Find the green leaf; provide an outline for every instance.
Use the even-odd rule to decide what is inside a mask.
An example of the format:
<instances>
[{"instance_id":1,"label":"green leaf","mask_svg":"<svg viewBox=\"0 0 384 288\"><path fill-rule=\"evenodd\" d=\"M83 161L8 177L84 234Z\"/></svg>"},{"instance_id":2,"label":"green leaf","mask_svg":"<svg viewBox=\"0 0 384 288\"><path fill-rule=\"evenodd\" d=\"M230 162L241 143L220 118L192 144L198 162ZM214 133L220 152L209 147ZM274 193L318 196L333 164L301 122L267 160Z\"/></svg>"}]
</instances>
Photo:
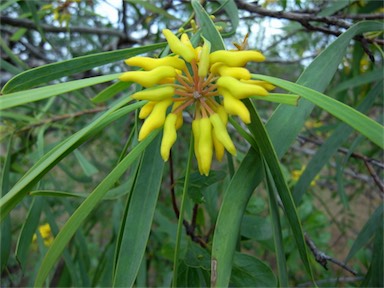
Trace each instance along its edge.
<instances>
[{"instance_id":1,"label":"green leaf","mask_svg":"<svg viewBox=\"0 0 384 288\"><path fill-rule=\"evenodd\" d=\"M83 56L61 62L49 64L31 69L20 74L11 79L2 89L2 93L6 94L23 90L54 80L77 73L89 70L89 69L121 60L140 54L165 47L165 43L156 43L156 44L140 47L130 48L107 52L105 52Z\"/></svg>"},{"instance_id":2,"label":"green leaf","mask_svg":"<svg viewBox=\"0 0 384 288\"><path fill-rule=\"evenodd\" d=\"M79 162L80 165L86 176L90 177L98 172L98 169L91 163L88 160L79 150L75 150L74 153L75 156Z\"/></svg>"},{"instance_id":3,"label":"green leaf","mask_svg":"<svg viewBox=\"0 0 384 288\"><path fill-rule=\"evenodd\" d=\"M191 199L196 203L204 203L203 190L213 184L223 180L226 176L226 173L223 171L211 171L209 175L210 176L206 176L199 174L201 173L192 173L190 176L188 191L188 194ZM182 186L184 185L185 177L182 177L176 181L177 186Z\"/></svg>"},{"instance_id":4,"label":"green leaf","mask_svg":"<svg viewBox=\"0 0 384 288\"><path fill-rule=\"evenodd\" d=\"M277 93L269 93L268 96L251 96L252 99L260 100L265 101L272 102L289 105L297 106L300 98L300 96L291 94Z\"/></svg>"},{"instance_id":5,"label":"green leaf","mask_svg":"<svg viewBox=\"0 0 384 288\"><path fill-rule=\"evenodd\" d=\"M365 277L365 278L360 287L383 287L383 273L382 275L383 267L383 237L384 231L382 223L375 232L375 238L373 248L372 259L371 264Z\"/></svg>"},{"instance_id":6,"label":"green leaf","mask_svg":"<svg viewBox=\"0 0 384 288\"><path fill-rule=\"evenodd\" d=\"M28 258L29 251L32 241L33 235L36 231L38 227L39 223L40 216L43 208L42 203L43 205L43 199L37 197L32 200L32 203L29 208L26 220L24 222L17 242L15 254L22 268L25 269Z\"/></svg>"},{"instance_id":7,"label":"green leaf","mask_svg":"<svg viewBox=\"0 0 384 288\"><path fill-rule=\"evenodd\" d=\"M1 230L0 239L0 270L1 274L7 265L11 249L12 237L12 230L10 217L5 218L0 224L0 232ZM2 166L0 192L1 196L5 195L9 188L10 168L12 153L13 149L12 148L13 138L11 135L7 144L5 152L7 151L1 166Z\"/></svg>"},{"instance_id":8,"label":"green leaf","mask_svg":"<svg viewBox=\"0 0 384 288\"><path fill-rule=\"evenodd\" d=\"M164 165L164 162L160 155L159 150L161 137L157 137L145 151L141 162L140 167L130 201L126 218L122 227L122 237L117 254L118 256L114 276L113 287L133 287L136 278L143 258L145 253L147 243L152 225L153 218L161 183Z\"/></svg>"},{"instance_id":9,"label":"green leaf","mask_svg":"<svg viewBox=\"0 0 384 288\"><path fill-rule=\"evenodd\" d=\"M240 230L242 218L247 204L250 197L257 185L261 181L263 174L259 172L263 170L263 164L260 154L251 148L241 163L225 192L215 228L212 247L211 282L211 287L228 287L232 268L232 262L234 253Z\"/></svg>"},{"instance_id":10,"label":"green leaf","mask_svg":"<svg viewBox=\"0 0 384 288\"><path fill-rule=\"evenodd\" d=\"M128 87L133 84L130 82L119 81L109 86L96 95L93 99L92 97L92 102L97 103L101 103L106 101L120 92L128 88Z\"/></svg>"},{"instance_id":11,"label":"green leaf","mask_svg":"<svg viewBox=\"0 0 384 288\"><path fill-rule=\"evenodd\" d=\"M236 287L277 287L277 282L275 276L272 271L270 267L260 260L254 257L249 255L236 252L234 258L234 265L231 277L231 285L229 286Z\"/></svg>"},{"instance_id":12,"label":"green leaf","mask_svg":"<svg viewBox=\"0 0 384 288\"><path fill-rule=\"evenodd\" d=\"M259 241L271 239L273 235L272 234L271 223L268 218L263 217L254 215L244 215L241 226L241 235L248 238Z\"/></svg>"},{"instance_id":13,"label":"green leaf","mask_svg":"<svg viewBox=\"0 0 384 288\"><path fill-rule=\"evenodd\" d=\"M340 92L349 89L357 87L373 82L381 80L383 78L382 71L374 70L375 71L370 71L363 74L358 75L355 77L351 78L346 81L342 82L333 89L330 91L331 95L335 95Z\"/></svg>"},{"instance_id":14,"label":"green leaf","mask_svg":"<svg viewBox=\"0 0 384 288\"><path fill-rule=\"evenodd\" d=\"M35 280L35 287L42 287L46 278L68 243L87 217L95 208L100 201L109 190L126 171L131 164L137 159L158 133L153 133L135 147L102 181L72 215L65 224L53 242L50 248L44 258Z\"/></svg>"},{"instance_id":15,"label":"green leaf","mask_svg":"<svg viewBox=\"0 0 384 288\"><path fill-rule=\"evenodd\" d=\"M184 215L187 201L187 196L191 171L191 165L193 154L193 147L194 139L192 131L190 134L190 139L188 156L186 165L184 185L183 188L182 196L179 213L176 236L176 243L174 251L173 266L173 272L172 287L178 287L179 283L177 282L179 278L179 273L178 269L180 264L179 262L180 256L180 249L182 237L181 236L184 230L183 227Z\"/></svg>"},{"instance_id":16,"label":"green leaf","mask_svg":"<svg viewBox=\"0 0 384 288\"><path fill-rule=\"evenodd\" d=\"M244 102L251 114L251 123L248 127L254 138L264 158L271 175L270 179L274 182L277 191L280 197L284 210L285 215L289 223L298 250L305 269L312 281L314 281L308 253L304 239L302 227L291 192L286 183L277 155L270 138L261 119L255 109L252 103L249 99L245 99Z\"/></svg>"},{"instance_id":17,"label":"green leaf","mask_svg":"<svg viewBox=\"0 0 384 288\"><path fill-rule=\"evenodd\" d=\"M1 221L25 196L30 189L53 167L63 158L81 144L94 135L95 135L104 127L117 119L142 106L145 103L141 102L122 107L132 100L129 96L126 98L121 100L111 108L99 117L95 119L92 123L85 127L81 130L69 137L52 149L42 157L25 174L11 189L7 194L0 199L0 205Z\"/></svg>"},{"instance_id":18,"label":"green leaf","mask_svg":"<svg viewBox=\"0 0 384 288\"><path fill-rule=\"evenodd\" d=\"M55 96L79 89L101 83L110 81L118 78L122 74L120 73L110 75L93 77L85 79L72 81L67 82L33 89L25 91L22 91L4 95L0 98L0 110L11 108L16 106L33 102L45 99L50 97Z\"/></svg>"},{"instance_id":19,"label":"green leaf","mask_svg":"<svg viewBox=\"0 0 384 288\"><path fill-rule=\"evenodd\" d=\"M374 31L382 31L382 23L373 21L362 21L350 27L347 31L342 34L319 55L314 60L305 70L297 81L297 83L320 92L324 91L328 86L344 56L347 48L354 36L367 32ZM281 157L286 152L301 130L307 118L311 112L314 106L311 102L301 98L298 107L292 107L284 105L279 106L267 123L267 129L278 156ZM283 125L283 123L289 123L289 125Z\"/></svg>"},{"instance_id":20,"label":"green leaf","mask_svg":"<svg viewBox=\"0 0 384 288\"><path fill-rule=\"evenodd\" d=\"M278 272L279 286L282 287L288 287L288 274L285 255L285 251L283 238L282 231L283 230L281 225L279 208L278 204L276 187L274 183L273 178L269 169L266 169L266 176L269 199L270 209L273 228L274 247L275 247L277 267Z\"/></svg>"},{"instance_id":21,"label":"green leaf","mask_svg":"<svg viewBox=\"0 0 384 288\"><path fill-rule=\"evenodd\" d=\"M384 207L381 203L369 219L359 233L350 250L347 257L346 256L345 262L349 261L362 247L366 246L371 238L372 238L376 231L378 231L383 224L383 219Z\"/></svg>"},{"instance_id":22,"label":"green leaf","mask_svg":"<svg viewBox=\"0 0 384 288\"><path fill-rule=\"evenodd\" d=\"M191 4L196 14L197 19L200 30L203 36L211 42L211 52L213 52L217 50L225 50L225 46L222 38L220 34L217 30L212 20L209 16L208 14L201 5L198 0L192 0Z\"/></svg>"},{"instance_id":23,"label":"green leaf","mask_svg":"<svg viewBox=\"0 0 384 288\"><path fill-rule=\"evenodd\" d=\"M346 140L350 134L354 130L342 122L335 130L331 136L321 145L306 167L295 186L293 191L295 202L296 204L300 203L302 197L307 189L310 185L312 181L320 171L323 166L327 163L330 158ZM383 90L383 81L381 81L373 87L363 101L356 109L361 112L366 112L371 106Z\"/></svg>"},{"instance_id":24,"label":"green leaf","mask_svg":"<svg viewBox=\"0 0 384 288\"><path fill-rule=\"evenodd\" d=\"M371 119L349 106L345 104L307 87L274 77L252 74L252 77L270 82L275 85L299 95L304 98L310 101L319 107L325 110L364 135L374 143L383 149L384 147L383 137L384 133L384 127L375 121ZM285 127L290 125L281 125Z\"/></svg>"},{"instance_id":25,"label":"green leaf","mask_svg":"<svg viewBox=\"0 0 384 288\"><path fill-rule=\"evenodd\" d=\"M237 8L236 4L234 0L219 0L217 1L221 4L217 11L220 11L223 7L228 17L228 18L231 22L232 25L230 31L227 32L225 36L230 36L236 33L239 23L239 12ZM214 14L216 13L211 13Z\"/></svg>"}]
</instances>

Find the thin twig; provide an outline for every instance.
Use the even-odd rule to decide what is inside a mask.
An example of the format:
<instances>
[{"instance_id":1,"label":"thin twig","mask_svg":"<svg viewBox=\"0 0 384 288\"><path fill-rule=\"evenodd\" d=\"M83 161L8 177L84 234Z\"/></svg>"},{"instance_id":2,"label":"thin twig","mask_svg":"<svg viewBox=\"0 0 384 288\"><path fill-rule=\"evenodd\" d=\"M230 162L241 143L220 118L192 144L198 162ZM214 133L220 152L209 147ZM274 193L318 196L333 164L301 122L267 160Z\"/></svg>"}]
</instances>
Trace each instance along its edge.
<instances>
[{"instance_id":1,"label":"thin twig","mask_svg":"<svg viewBox=\"0 0 384 288\"><path fill-rule=\"evenodd\" d=\"M258 5L256 5L242 1L236 1L238 8L264 16L295 21L299 23L306 28L311 31L317 31L336 36L338 36L343 32L338 30L331 30L327 28L319 26L314 26L309 23L312 22L322 23L326 25L331 25L339 28L346 29L350 28L354 24L340 19L360 19L350 15L342 17L340 16L334 17L336 16L317 16L312 14L302 13L283 11L273 11L262 7ZM373 43L384 44L384 40L380 39L370 39L358 37L353 38L361 43L363 38L368 42ZM372 16L368 19L384 19L384 13L377 13Z\"/></svg>"},{"instance_id":2,"label":"thin twig","mask_svg":"<svg viewBox=\"0 0 384 288\"><path fill-rule=\"evenodd\" d=\"M318 249L314 243L307 234L308 233L304 233L304 236L306 243L315 257L315 260L327 270L328 270L327 266L327 262L329 261L341 267L349 272L355 276L357 275L357 272L356 272L345 264L337 259L327 255L323 252Z\"/></svg>"},{"instance_id":3,"label":"thin twig","mask_svg":"<svg viewBox=\"0 0 384 288\"><path fill-rule=\"evenodd\" d=\"M186 233L192 240L193 241L197 243L204 248L207 247L207 243L199 236L198 237L195 233L196 221L197 216L198 206L196 203L193 210L192 222L190 225L187 220L183 219L183 226L185 227ZM177 218L178 220L180 216L180 212L179 209L177 205L175 191L175 186L176 184L174 178L174 173L172 157L172 152L170 152L169 160L170 174L170 181L172 205L174 211Z\"/></svg>"},{"instance_id":4,"label":"thin twig","mask_svg":"<svg viewBox=\"0 0 384 288\"><path fill-rule=\"evenodd\" d=\"M82 33L89 34L104 35L115 36L130 42L133 44L138 42L136 40L129 37L122 32L117 30L101 28L92 27L92 28L88 27L70 26L69 29L66 27L57 27L45 24L40 25L44 32L59 33L63 32L64 33ZM37 30L37 26L33 21L26 19L18 19L6 16L1 16L0 21L1 25L8 25L16 27L20 27L32 29Z\"/></svg>"}]
</instances>

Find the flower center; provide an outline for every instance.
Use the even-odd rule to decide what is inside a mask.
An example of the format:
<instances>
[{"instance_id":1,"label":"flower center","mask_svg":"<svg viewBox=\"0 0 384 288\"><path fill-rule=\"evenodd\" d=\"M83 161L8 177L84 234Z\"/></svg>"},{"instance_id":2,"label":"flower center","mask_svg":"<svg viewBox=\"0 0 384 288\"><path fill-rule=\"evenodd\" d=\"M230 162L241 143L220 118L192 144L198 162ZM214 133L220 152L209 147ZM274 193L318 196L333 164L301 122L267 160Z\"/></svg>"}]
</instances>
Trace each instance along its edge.
<instances>
[{"instance_id":1,"label":"flower center","mask_svg":"<svg viewBox=\"0 0 384 288\"><path fill-rule=\"evenodd\" d=\"M181 102L173 112L178 113L190 106L194 104L196 105L195 116L197 114L205 117L213 114L218 104L212 97L214 96L218 96L216 81L218 77L215 77L213 73L210 73L205 77L198 76L198 66L195 60L191 60L192 73L186 68L182 71L183 73L176 76L177 80L179 84L174 84L176 89L175 92L176 98L172 98L174 102Z\"/></svg>"}]
</instances>

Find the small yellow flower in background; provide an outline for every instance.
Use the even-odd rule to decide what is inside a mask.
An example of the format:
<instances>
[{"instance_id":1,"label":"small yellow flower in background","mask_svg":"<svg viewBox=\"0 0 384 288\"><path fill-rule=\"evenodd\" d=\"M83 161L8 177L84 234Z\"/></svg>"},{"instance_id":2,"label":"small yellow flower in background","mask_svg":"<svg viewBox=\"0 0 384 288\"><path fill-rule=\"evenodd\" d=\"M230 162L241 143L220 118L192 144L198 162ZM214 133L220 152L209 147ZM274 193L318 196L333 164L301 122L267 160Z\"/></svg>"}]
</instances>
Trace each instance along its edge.
<instances>
[{"instance_id":1,"label":"small yellow flower in background","mask_svg":"<svg viewBox=\"0 0 384 288\"><path fill-rule=\"evenodd\" d=\"M253 96L267 96L269 90L275 89L273 85L262 81L251 80L251 74L244 66L249 62L260 62L266 59L260 52L252 50L241 50L235 51L219 50L211 53L211 43L205 39L202 46L193 47L187 34L183 33L180 39L169 30L164 28L163 33L171 50L175 55L157 59L139 56L130 58L125 61L127 65L140 67L144 71L132 71L124 73L119 80L138 83L147 89L132 94L133 99L149 101L140 110L139 118L145 119L139 134L139 141L143 140L155 129L164 127L161 149L161 155L164 161L168 160L171 148L177 139L177 131L183 124L182 112L190 107L194 107L192 126L192 132L194 136L194 150L200 174L209 175L213 153L220 162L223 157L225 148L231 155L236 155L236 149L227 131L228 115L238 116L245 123L250 123L250 113L241 100Z\"/></svg>"},{"instance_id":2,"label":"small yellow flower in background","mask_svg":"<svg viewBox=\"0 0 384 288\"><path fill-rule=\"evenodd\" d=\"M44 242L44 245L48 247L50 246L54 239L51 229L50 225L47 222L46 224L40 225L38 228L39 233L41 236ZM37 241L37 235L35 234L34 233L32 241L35 242Z\"/></svg>"},{"instance_id":3,"label":"small yellow flower in background","mask_svg":"<svg viewBox=\"0 0 384 288\"><path fill-rule=\"evenodd\" d=\"M319 120L317 121L307 120L304 125L305 125L305 127L309 129L314 128L318 128L324 125L324 123L323 122Z\"/></svg>"},{"instance_id":4,"label":"small yellow flower in background","mask_svg":"<svg viewBox=\"0 0 384 288\"><path fill-rule=\"evenodd\" d=\"M293 181L296 182L298 181L304 171L306 167L307 166L303 166L300 170L294 170L291 172L291 176ZM314 180L311 181L310 186L316 186L316 180L318 180L319 176L317 175Z\"/></svg>"}]
</instances>

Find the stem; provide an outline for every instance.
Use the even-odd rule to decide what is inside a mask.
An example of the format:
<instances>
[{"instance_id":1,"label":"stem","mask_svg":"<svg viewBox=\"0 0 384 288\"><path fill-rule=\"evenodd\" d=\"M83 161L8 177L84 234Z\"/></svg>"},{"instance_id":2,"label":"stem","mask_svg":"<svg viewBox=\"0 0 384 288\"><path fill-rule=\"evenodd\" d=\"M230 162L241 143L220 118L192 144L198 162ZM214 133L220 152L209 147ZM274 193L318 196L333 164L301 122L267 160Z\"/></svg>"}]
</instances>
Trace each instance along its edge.
<instances>
[{"instance_id":1,"label":"stem","mask_svg":"<svg viewBox=\"0 0 384 288\"><path fill-rule=\"evenodd\" d=\"M179 218L179 210L177 206L175 192L175 188L174 173L172 156L172 152L170 150L169 162L170 172L171 192L172 206L177 218Z\"/></svg>"},{"instance_id":2,"label":"stem","mask_svg":"<svg viewBox=\"0 0 384 288\"><path fill-rule=\"evenodd\" d=\"M178 222L176 244L174 257L173 270L173 276L172 287L177 287L178 264L180 246L182 230L183 230L183 218L185 207L190 174L193 151L193 134L191 133L190 141L188 158L187 163L183 191L181 204L179 217Z\"/></svg>"}]
</instances>

